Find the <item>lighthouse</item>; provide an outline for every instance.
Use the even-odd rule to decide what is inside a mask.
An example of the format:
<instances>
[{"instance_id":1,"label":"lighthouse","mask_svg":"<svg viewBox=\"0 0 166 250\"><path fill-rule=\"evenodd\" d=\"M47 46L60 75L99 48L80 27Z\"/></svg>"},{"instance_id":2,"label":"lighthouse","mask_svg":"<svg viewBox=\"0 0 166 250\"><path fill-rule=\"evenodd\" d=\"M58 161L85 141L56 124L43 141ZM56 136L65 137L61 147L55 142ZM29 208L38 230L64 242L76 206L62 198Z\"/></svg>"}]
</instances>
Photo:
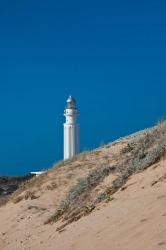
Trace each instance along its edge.
<instances>
[{"instance_id":1,"label":"lighthouse","mask_svg":"<svg viewBox=\"0 0 166 250\"><path fill-rule=\"evenodd\" d=\"M71 158L75 155L79 153L79 142L80 144L79 137L79 126L77 122L77 118L78 112L76 107L76 103L75 99L71 96L68 97L66 105L64 112L64 115L66 119L66 121L64 124L64 160L70 159Z\"/></svg>"}]
</instances>

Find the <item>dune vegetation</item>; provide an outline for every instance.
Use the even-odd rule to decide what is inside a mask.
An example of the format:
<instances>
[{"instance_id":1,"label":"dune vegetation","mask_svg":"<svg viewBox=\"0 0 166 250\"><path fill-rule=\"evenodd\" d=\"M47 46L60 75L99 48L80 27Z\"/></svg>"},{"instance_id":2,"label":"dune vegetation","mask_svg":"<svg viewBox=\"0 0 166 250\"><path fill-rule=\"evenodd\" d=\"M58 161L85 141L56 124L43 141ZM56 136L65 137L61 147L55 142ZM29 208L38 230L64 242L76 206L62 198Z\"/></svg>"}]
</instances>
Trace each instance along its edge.
<instances>
[{"instance_id":1,"label":"dune vegetation","mask_svg":"<svg viewBox=\"0 0 166 250\"><path fill-rule=\"evenodd\" d=\"M76 156L70 160L60 162L43 174L28 181L22 184L18 190L12 195L10 201L17 203L24 199L25 200L42 199L43 196L50 192L54 193L55 197L55 212L44 221L44 224L53 223L61 220L64 222L58 230L60 230L70 223L88 214L98 206L102 202L108 202L114 199L113 194L122 188L131 175L144 170L161 159L161 158L166 156L166 122L162 121L155 126L126 137L120 139L114 142L89 152L84 152Z\"/></svg>"}]
</instances>

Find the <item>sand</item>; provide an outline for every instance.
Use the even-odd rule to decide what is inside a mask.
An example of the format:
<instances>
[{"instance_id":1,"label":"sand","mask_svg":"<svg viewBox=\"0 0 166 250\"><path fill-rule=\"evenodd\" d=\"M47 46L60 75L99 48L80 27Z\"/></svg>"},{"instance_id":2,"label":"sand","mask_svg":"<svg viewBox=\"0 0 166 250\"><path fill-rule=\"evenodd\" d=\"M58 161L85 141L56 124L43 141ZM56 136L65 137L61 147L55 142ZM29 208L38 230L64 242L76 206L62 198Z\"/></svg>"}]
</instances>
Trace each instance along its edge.
<instances>
[{"instance_id":1,"label":"sand","mask_svg":"<svg viewBox=\"0 0 166 250\"><path fill-rule=\"evenodd\" d=\"M44 225L44 221L54 212L54 201L53 192L49 192L40 199L23 201L16 204L10 203L5 206L0 208L0 250L22 250L26 249L39 250L118 250L147 250L166 249L166 160L163 160L143 172L133 175L128 181L123 189L118 191L114 196L114 200L107 203L102 204L89 215L80 219L80 220L69 225L60 233L56 231L61 222L50 225Z\"/></svg>"}]
</instances>

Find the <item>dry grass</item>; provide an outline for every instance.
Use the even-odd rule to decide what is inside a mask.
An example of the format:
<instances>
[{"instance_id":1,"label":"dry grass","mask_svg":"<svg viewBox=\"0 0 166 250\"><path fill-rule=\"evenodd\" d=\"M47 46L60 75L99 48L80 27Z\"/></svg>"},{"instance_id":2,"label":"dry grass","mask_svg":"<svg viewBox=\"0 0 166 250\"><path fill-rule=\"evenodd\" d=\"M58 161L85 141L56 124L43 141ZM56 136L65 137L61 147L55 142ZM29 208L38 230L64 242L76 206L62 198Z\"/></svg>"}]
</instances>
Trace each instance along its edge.
<instances>
[{"instance_id":1,"label":"dry grass","mask_svg":"<svg viewBox=\"0 0 166 250\"><path fill-rule=\"evenodd\" d=\"M138 138L135 138L121 151L123 155L124 154L123 158L123 162L119 165L118 165L117 169L120 173L117 178L113 181L112 185L105 190L101 195L103 198L113 194L123 186L131 175L136 172L145 170L147 168L161 159L161 157L165 157L166 155L166 122L161 122L155 127L149 130L146 130L142 136Z\"/></svg>"},{"instance_id":2,"label":"dry grass","mask_svg":"<svg viewBox=\"0 0 166 250\"><path fill-rule=\"evenodd\" d=\"M95 150L90 152L84 152L76 156L72 159L66 161L62 161L57 164L50 169L45 173L37 177L34 177L30 180L22 184L18 190L11 196L11 200L15 203L21 201L22 199L26 199L26 192L30 192L35 194L44 193L49 190L51 192L57 192L59 198L63 189L64 193L68 191L71 187L75 185L80 178L84 178L86 176L92 171L97 168L101 166L101 164L105 165L108 161L107 157L99 150ZM95 162L98 158L98 163Z\"/></svg>"},{"instance_id":3,"label":"dry grass","mask_svg":"<svg viewBox=\"0 0 166 250\"><path fill-rule=\"evenodd\" d=\"M68 224L91 212L100 202L104 201L108 202L113 200L113 194L123 186L131 175L139 171L142 171L150 166L166 155L166 122L164 121L153 127L118 140L112 143L92 151L80 154L69 160L60 162L43 174L37 177L35 177L23 184L21 186L12 196L11 200L15 203L19 202L23 199L40 199L44 195L48 195L52 192L55 199L55 213L44 223L52 223L62 219L64 223L59 230Z\"/></svg>"},{"instance_id":4,"label":"dry grass","mask_svg":"<svg viewBox=\"0 0 166 250\"><path fill-rule=\"evenodd\" d=\"M46 224L54 221L55 223L67 210L68 212L68 220L72 219L73 215L73 210L75 211L74 216L78 215L79 217L80 212L84 212L87 211L92 210L92 206L88 205L85 205L85 193L87 194L86 195L100 183L108 174L114 170L114 167L110 166L100 166L102 167L96 169L88 174L88 175L81 179L80 179L76 185L72 187L67 196L61 203L60 205L53 216L46 221ZM84 210L83 207L79 207L78 204L82 203L84 200Z\"/></svg>"},{"instance_id":5,"label":"dry grass","mask_svg":"<svg viewBox=\"0 0 166 250\"><path fill-rule=\"evenodd\" d=\"M130 137L129 141L120 151L120 155L121 159L120 163L116 166L111 167L107 165L101 165L82 179L80 179L76 185L72 186L64 200L60 204L56 210L55 214L48 219L45 223L52 223L62 219L64 223L59 230L60 230L64 227L69 223L76 220L92 211L99 202L103 201L107 201L113 200L112 194L114 193L125 184L128 178L135 172L142 171L150 166L156 162L162 157L166 155L166 122L162 122L156 126L141 133L136 136ZM96 197L92 197L93 191L106 176L113 172L117 172L117 177L103 192L99 193ZM102 154L102 161L104 160L106 163L109 158L109 154ZM96 156L99 156L97 151Z\"/></svg>"}]
</instances>

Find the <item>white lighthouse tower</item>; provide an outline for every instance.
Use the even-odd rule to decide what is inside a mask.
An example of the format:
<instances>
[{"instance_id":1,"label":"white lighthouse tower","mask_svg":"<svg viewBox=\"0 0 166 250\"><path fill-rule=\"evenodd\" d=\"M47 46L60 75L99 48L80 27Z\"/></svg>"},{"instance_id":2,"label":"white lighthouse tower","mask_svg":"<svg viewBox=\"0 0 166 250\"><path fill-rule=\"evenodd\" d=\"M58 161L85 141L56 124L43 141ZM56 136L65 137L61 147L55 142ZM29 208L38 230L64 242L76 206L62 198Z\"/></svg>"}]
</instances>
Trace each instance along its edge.
<instances>
[{"instance_id":1,"label":"white lighthouse tower","mask_svg":"<svg viewBox=\"0 0 166 250\"><path fill-rule=\"evenodd\" d=\"M76 102L74 98L70 96L69 97L67 100L67 104L64 111L64 116L66 117L66 121L64 124L64 160L72 158L75 155L79 153L79 126L77 123L77 118L78 112L76 106Z\"/></svg>"}]
</instances>

